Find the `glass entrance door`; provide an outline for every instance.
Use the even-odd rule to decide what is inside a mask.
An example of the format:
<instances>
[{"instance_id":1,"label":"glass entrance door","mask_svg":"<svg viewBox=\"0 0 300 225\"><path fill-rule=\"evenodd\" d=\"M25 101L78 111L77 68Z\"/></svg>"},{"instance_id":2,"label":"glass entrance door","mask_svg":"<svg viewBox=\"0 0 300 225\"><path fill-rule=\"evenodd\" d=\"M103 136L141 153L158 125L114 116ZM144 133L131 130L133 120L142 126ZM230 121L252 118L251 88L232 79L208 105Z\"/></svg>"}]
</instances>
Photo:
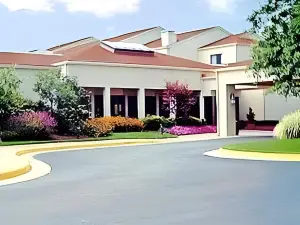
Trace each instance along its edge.
<instances>
[{"instance_id":1,"label":"glass entrance door","mask_svg":"<svg viewBox=\"0 0 300 225\"><path fill-rule=\"evenodd\" d=\"M114 116L123 116L124 118L125 114L125 96L111 96L111 115Z\"/></svg>"}]
</instances>

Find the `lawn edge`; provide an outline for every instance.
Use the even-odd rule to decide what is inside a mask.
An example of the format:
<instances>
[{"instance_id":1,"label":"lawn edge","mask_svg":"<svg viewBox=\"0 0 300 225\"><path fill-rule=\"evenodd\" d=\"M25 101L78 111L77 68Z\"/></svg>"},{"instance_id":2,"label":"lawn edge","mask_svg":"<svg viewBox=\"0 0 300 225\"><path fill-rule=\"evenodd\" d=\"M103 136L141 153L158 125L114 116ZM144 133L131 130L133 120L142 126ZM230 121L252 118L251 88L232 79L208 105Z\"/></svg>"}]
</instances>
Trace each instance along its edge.
<instances>
[{"instance_id":1,"label":"lawn edge","mask_svg":"<svg viewBox=\"0 0 300 225\"><path fill-rule=\"evenodd\" d=\"M250 160L263 161L273 161L296 162L300 162L300 154L294 154L278 153L274 153L254 152L241 151L235 150L230 150L226 149L222 148L216 150L205 152L204 155L217 158L230 159Z\"/></svg>"}]
</instances>

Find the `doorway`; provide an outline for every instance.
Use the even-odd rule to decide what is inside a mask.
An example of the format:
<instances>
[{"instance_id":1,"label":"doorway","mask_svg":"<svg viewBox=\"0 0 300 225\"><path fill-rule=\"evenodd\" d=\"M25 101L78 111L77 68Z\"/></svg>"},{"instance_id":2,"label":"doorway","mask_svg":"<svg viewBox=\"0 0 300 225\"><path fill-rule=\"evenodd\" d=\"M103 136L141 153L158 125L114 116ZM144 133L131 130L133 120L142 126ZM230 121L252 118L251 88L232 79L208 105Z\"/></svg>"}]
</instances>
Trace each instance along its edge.
<instances>
[{"instance_id":1,"label":"doorway","mask_svg":"<svg viewBox=\"0 0 300 225\"><path fill-rule=\"evenodd\" d=\"M114 116L121 116L125 117L125 96L111 96L111 115Z\"/></svg>"},{"instance_id":2,"label":"doorway","mask_svg":"<svg viewBox=\"0 0 300 225\"><path fill-rule=\"evenodd\" d=\"M94 98L95 110L94 114L95 112L95 116L96 118L100 117L103 117L104 113L103 102L103 95L95 95Z\"/></svg>"}]
</instances>

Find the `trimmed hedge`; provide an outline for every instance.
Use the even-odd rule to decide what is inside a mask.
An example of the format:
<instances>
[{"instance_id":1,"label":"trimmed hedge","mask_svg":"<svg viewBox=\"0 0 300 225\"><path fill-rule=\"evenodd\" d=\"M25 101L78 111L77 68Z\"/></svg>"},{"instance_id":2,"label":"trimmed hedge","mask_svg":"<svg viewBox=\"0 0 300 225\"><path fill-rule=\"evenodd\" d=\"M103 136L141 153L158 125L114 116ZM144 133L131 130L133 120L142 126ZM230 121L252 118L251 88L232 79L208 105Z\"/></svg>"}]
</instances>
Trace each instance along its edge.
<instances>
[{"instance_id":1,"label":"trimmed hedge","mask_svg":"<svg viewBox=\"0 0 300 225\"><path fill-rule=\"evenodd\" d=\"M198 118L190 116L191 117L185 118L177 118L176 121L176 125L179 126L197 126L204 125L205 123L205 122Z\"/></svg>"},{"instance_id":2,"label":"trimmed hedge","mask_svg":"<svg viewBox=\"0 0 300 225\"><path fill-rule=\"evenodd\" d=\"M142 121L144 124L144 130L151 131L158 131L160 127L160 125L161 123L163 127L168 127L166 128L173 126L175 124L173 120L163 117L152 115L153 116L148 116L143 119Z\"/></svg>"},{"instance_id":3,"label":"trimmed hedge","mask_svg":"<svg viewBox=\"0 0 300 225\"><path fill-rule=\"evenodd\" d=\"M274 132L275 136L279 139L289 139L300 138L300 110L297 111L292 113L291 113L283 117L281 121L276 126L274 130Z\"/></svg>"},{"instance_id":4,"label":"trimmed hedge","mask_svg":"<svg viewBox=\"0 0 300 225\"><path fill-rule=\"evenodd\" d=\"M92 137L99 138L97 137L107 136L111 134L113 129L113 127L109 121L103 118L94 118L86 121L85 125L83 130L84 130L85 135Z\"/></svg>"},{"instance_id":5,"label":"trimmed hedge","mask_svg":"<svg viewBox=\"0 0 300 225\"><path fill-rule=\"evenodd\" d=\"M138 119L134 118L130 118L118 116L114 117L108 116L104 117L103 116L103 120L109 123L113 128L113 132L138 132L143 130L144 126L143 122Z\"/></svg>"}]
</instances>

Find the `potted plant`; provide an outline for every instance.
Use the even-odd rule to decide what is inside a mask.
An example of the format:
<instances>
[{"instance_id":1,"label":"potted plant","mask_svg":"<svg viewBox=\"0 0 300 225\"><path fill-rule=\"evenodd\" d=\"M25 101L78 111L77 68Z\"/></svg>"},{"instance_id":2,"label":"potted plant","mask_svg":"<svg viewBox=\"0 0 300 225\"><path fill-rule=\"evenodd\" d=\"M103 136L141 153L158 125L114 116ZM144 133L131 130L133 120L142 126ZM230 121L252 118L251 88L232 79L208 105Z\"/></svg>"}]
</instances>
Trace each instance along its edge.
<instances>
[{"instance_id":1,"label":"potted plant","mask_svg":"<svg viewBox=\"0 0 300 225\"><path fill-rule=\"evenodd\" d=\"M252 130L255 129L255 114L252 109L253 108L249 107L249 111L247 115L247 121L248 119L247 124L247 128L248 130Z\"/></svg>"}]
</instances>

